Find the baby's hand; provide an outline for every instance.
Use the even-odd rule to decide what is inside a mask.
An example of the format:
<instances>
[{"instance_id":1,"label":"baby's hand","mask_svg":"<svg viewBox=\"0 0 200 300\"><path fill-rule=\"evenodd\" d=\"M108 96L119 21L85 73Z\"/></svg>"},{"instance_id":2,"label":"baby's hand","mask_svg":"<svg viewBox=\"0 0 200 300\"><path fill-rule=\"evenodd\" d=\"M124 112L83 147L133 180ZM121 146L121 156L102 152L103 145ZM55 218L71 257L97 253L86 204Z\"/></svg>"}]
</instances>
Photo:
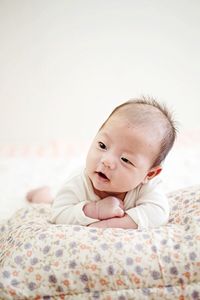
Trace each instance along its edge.
<instances>
[{"instance_id":1,"label":"baby's hand","mask_svg":"<svg viewBox=\"0 0 200 300\"><path fill-rule=\"evenodd\" d=\"M96 202L96 209L97 211L98 219L103 220L115 217L123 217L124 215L124 208L123 201L117 198L112 196L109 196Z\"/></svg>"}]
</instances>

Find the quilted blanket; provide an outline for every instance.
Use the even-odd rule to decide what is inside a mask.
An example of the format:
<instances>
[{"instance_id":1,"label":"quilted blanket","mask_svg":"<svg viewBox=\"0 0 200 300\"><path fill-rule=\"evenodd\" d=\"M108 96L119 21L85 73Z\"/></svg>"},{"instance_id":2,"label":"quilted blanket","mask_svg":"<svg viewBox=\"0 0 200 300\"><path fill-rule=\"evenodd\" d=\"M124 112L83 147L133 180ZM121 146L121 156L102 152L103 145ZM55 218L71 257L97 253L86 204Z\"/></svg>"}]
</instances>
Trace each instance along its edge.
<instances>
[{"instance_id":1,"label":"quilted blanket","mask_svg":"<svg viewBox=\"0 0 200 300\"><path fill-rule=\"evenodd\" d=\"M172 209L169 223L165 226L149 230L98 229L80 226L55 225L48 222L50 207L38 205L23 208L19 210L8 220L1 223L0 228L0 299L82 299L122 300L133 299L180 299L200 299L200 185L175 191L169 195Z\"/></svg>"}]
</instances>

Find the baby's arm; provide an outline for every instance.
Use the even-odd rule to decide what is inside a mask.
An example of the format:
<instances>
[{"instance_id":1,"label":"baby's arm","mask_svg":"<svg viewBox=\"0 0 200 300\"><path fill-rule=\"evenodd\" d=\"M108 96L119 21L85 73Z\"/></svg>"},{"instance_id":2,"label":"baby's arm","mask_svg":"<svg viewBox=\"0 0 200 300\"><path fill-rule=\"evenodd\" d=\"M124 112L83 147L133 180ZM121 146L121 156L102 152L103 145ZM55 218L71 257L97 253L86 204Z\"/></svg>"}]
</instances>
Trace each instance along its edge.
<instances>
[{"instance_id":1,"label":"baby's arm","mask_svg":"<svg viewBox=\"0 0 200 300\"><path fill-rule=\"evenodd\" d=\"M83 210L86 216L87 216L91 218L102 220L109 219L115 217L123 217L124 215L124 208L123 201L117 198L112 196L109 196L105 198L97 201L88 203L84 206Z\"/></svg>"},{"instance_id":2,"label":"baby's arm","mask_svg":"<svg viewBox=\"0 0 200 300\"><path fill-rule=\"evenodd\" d=\"M125 216L120 218L113 218L106 220L96 222L88 226L94 227L107 228L107 227L127 228L134 228L145 229L157 227L166 224L168 220L169 216L169 205L168 200L162 188L162 184L160 179L156 178L152 180L147 184L142 186L139 193L138 197L135 202L135 206L125 211Z\"/></svg>"},{"instance_id":3,"label":"baby's arm","mask_svg":"<svg viewBox=\"0 0 200 300\"><path fill-rule=\"evenodd\" d=\"M77 185L77 178L76 178L66 182L66 183L56 196L52 205L50 222L58 224L77 224L86 226L97 221L114 217L120 217L124 216L123 203L121 200L115 197L107 197L103 199L96 201L89 201L83 185L83 181L80 179Z\"/></svg>"},{"instance_id":4,"label":"baby's arm","mask_svg":"<svg viewBox=\"0 0 200 300\"><path fill-rule=\"evenodd\" d=\"M119 218L112 218L93 223L87 226L93 227L102 228L115 228L132 229L137 229L138 227L136 223L126 214L123 217Z\"/></svg>"}]
</instances>

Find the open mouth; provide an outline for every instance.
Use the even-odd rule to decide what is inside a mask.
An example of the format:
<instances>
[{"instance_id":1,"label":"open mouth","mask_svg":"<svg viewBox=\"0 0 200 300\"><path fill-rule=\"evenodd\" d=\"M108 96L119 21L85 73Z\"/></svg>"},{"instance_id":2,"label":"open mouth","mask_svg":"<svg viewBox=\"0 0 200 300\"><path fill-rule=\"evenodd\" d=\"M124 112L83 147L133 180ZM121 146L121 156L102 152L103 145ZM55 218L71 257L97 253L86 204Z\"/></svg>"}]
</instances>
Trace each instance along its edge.
<instances>
[{"instance_id":1,"label":"open mouth","mask_svg":"<svg viewBox=\"0 0 200 300\"><path fill-rule=\"evenodd\" d=\"M110 180L109 179L105 174L101 172L97 172L97 173L99 176L100 177L106 180Z\"/></svg>"}]
</instances>

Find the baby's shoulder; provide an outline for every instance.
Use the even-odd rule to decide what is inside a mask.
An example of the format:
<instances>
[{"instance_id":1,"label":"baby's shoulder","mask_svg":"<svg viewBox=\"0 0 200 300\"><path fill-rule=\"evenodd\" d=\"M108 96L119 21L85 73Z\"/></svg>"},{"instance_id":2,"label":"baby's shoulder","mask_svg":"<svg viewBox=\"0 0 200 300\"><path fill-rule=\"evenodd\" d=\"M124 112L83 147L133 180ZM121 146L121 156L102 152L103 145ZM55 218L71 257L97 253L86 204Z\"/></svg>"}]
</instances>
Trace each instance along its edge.
<instances>
[{"instance_id":1,"label":"baby's shoulder","mask_svg":"<svg viewBox=\"0 0 200 300\"><path fill-rule=\"evenodd\" d=\"M156 177L150 180L146 183L142 184L142 183L139 185L134 189L129 192L129 195L130 193L132 197L133 195L137 198L138 197L142 194L147 193L151 191L155 190L159 188L162 188L162 178L161 180L160 176L156 176Z\"/></svg>"},{"instance_id":2,"label":"baby's shoulder","mask_svg":"<svg viewBox=\"0 0 200 300\"><path fill-rule=\"evenodd\" d=\"M140 194L141 195L152 193L162 193L164 192L162 179L161 178L160 176L157 176L153 178L146 183L141 185L141 186L138 191Z\"/></svg>"}]
</instances>

